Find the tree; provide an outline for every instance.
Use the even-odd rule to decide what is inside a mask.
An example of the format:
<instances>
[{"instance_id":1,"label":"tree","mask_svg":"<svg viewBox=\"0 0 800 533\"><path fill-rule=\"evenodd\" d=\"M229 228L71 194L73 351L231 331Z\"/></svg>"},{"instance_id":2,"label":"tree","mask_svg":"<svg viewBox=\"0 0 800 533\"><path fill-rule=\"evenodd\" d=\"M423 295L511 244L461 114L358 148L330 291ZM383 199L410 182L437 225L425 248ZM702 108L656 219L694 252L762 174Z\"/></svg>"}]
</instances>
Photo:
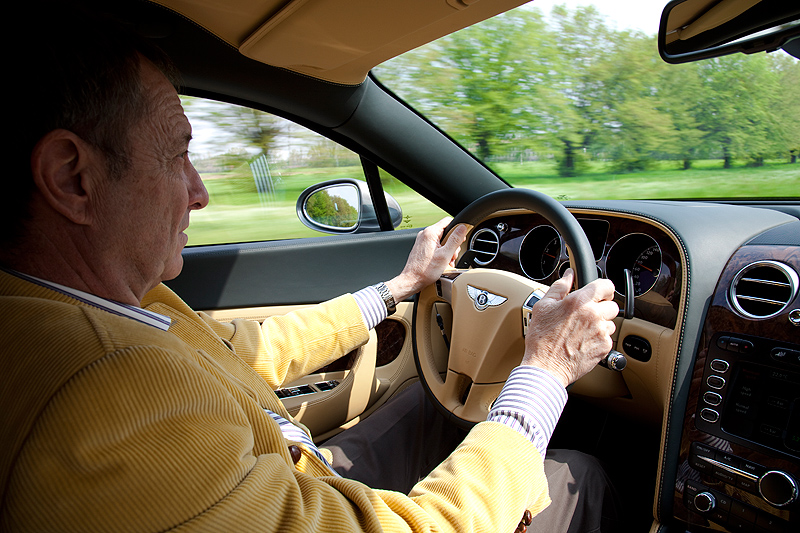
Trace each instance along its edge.
<instances>
[{"instance_id":1,"label":"tree","mask_svg":"<svg viewBox=\"0 0 800 533\"><path fill-rule=\"evenodd\" d=\"M763 55L756 56L730 55L695 63L700 80L700 89L695 110L705 148L720 150L726 168L730 167L733 159L737 157L749 157L757 163L763 161L763 157L777 148L772 133L777 124L774 107L777 89L777 74L770 68L768 58Z\"/></svg>"},{"instance_id":2,"label":"tree","mask_svg":"<svg viewBox=\"0 0 800 533\"><path fill-rule=\"evenodd\" d=\"M485 162L497 161L528 153L555 153L561 176L572 176L581 172L581 161L590 156L613 160L618 170L633 171L643 169L654 159L678 159L687 170L696 158L721 157L729 167L734 158L749 158L753 164L762 164L765 158L781 152L796 161L800 145L800 92L800 63L781 54L734 55L683 65L667 65L658 56L655 38L641 33L612 30L594 7L581 7L571 11L562 6L555 7L547 23L537 8L524 6L403 55L377 69L379 78Z\"/></svg>"},{"instance_id":3,"label":"tree","mask_svg":"<svg viewBox=\"0 0 800 533\"><path fill-rule=\"evenodd\" d=\"M276 137L280 132L281 119L271 114L254 109L221 102L183 97L182 102L184 108L192 123L209 123L216 126L219 136L204 143L209 147L218 147L217 152L222 153L227 152L231 144L238 145L254 155L261 153L268 154L275 143Z\"/></svg>"},{"instance_id":4,"label":"tree","mask_svg":"<svg viewBox=\"0 0 800 533\"><path fill-rule=\"evenodd\" d=\"M660 76L666 67L657 55L655 39L642 33L618 32L614 38L609 55L605 58L601 67L607 74L602 92L603 106L606 111L603 138L598 141L615 162L616 170L625 172L645 170L656 153L674 153L680 151L676 126L671 115L667 110L673 102L662 100Z\"/></svg>"},{"instance_id":5,"label":"tree","mask_svg":"<svg viewBox=\"0 0 800 533\"><path fill-rule=\"evenodd\" d=\"M800 85L800 61L782 53L774 53L767 56L771 64L771 69L776 73L778 86L777 95L773 103L773 112L778 120L778 124L773 134L778 145L778 153L788 155L791 163L796 163L800 147L800 98L800 93L797 89Z\"/></svg>"},{"instance_id":6,"label":"tree","mask_svg":"<svg viewBox=\"0 0 800 533\"><path fill-rule=\"evenodd\" d=\"M378 76L454 137L484 160L496 155L522 150L529 147L532 133L538 130L536 112L537 92L544 77L545 64L529 56L542 48L540 41L547 32L539 10L518 9L488 20L480 25L467 28L390 62L378 71Z\"/></svg>"},{"instance_id":7,"label":"tree","mask_svg":"<svg viewBox=\"0 0 800 533\"><path fill-rule=\"evenodd\" d=\"M683 170L690 169L693 161L700 158L704 155L700 147L703 133L699 128L700 124L697 119L698 111L698 97L701 91L701 85L695 65L679 64L681 65L665 65L658 70L653 96L658 100L658 109L669 117L673 129L670 146L662 148L667 157L674 157L681 161Z\"/></svg>"},{"instance_id":8,"label":"tree","mask_svg":"<svg viewBox=\"0 0 800 533\"><path fill-rule=\"evenodd\" d=\"M579 7L572 13L563 6L555 6L551 15L555 23L544 43L545 48L539 55L548 67L541 91L541 99L537 102L539 119L551 145L559 154L559 173L563 176L574 176L580 172L578 154L591 146L605 121L606 109L602 106L601 97L607 73L602 66L607 63L606 52L611 36L603 18L593 6Z\"/></svg>"}]
</instances>

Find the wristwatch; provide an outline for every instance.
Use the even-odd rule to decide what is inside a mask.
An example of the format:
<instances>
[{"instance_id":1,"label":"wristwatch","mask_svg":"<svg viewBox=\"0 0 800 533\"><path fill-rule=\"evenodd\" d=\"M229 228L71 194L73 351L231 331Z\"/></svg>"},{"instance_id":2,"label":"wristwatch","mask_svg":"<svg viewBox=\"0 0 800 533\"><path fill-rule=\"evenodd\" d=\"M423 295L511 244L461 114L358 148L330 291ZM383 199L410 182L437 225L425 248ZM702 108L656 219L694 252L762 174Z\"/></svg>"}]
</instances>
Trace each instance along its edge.
<instances>
[{"instance_id":1,"label":"wristwatch","mask_svg":"<svg viewBox=\"0 0 800 533\"><path fill-rule=\"evenodd\" d=\"M393 296L391 292L384 282L381 282L373 286L374 287L384 302L386 306L387 312L387 316L392 315L396 310L396 304Z\"/></svg>"}]
</instances>

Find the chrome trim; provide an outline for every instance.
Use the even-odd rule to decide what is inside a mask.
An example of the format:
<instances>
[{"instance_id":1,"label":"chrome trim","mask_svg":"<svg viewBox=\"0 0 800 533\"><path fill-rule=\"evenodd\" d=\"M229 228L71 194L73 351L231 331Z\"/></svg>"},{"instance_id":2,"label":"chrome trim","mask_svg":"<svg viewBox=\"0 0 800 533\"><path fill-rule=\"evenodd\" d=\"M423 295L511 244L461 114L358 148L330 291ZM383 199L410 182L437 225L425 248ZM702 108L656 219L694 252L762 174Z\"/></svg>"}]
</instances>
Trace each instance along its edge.
<instances>
[{"instance_id":1,"label":"chrome trim","mask_svg":"<svg viewBox=\"0 0 800 533\"><path fill-rule=\"evenodd\" d=\"M728 290L728 298L735 311L742 316L752 319L762 319L771 318L781 313L794 299L797 295L800 280L796 271L787 265L776 261L766 260L751 263L741 269L734 278ZM751 295L739 295L737 291L738 284L742 281L778 287L788 288L790 292L789 298L785 301L772 300ZM789 282L778 282L770 280L759 279L744 277L749 272L760 267L770 267L780 271L786 276ZM780 307L775 312L765 315L755 315L744 310L739 303L739 299L748 301L764 303Z\"/></svg>"},{"instance_id":2,"label":"chrome trim","mask_svg":"<svg viewBox=\"0 0 800 533\"><path fill-rule=\"evenodd\" d=\"M520 243L518 262L523 273L529 278L535 280L542 280L546 279L559 269L561 256L566 253L566 247L562 237L558 231L552 225L546 224L540 224L530 229L525 235ZM555 267L549 272L542 271L542 277L534 277L527 272L523 263L522 250L524 249L525 243L535 232L547 231L548 230L552 231L553 235L544 244L548 244L556 237L559 242L559 247L558 256L555 262ZM541 257L536 258L541 262Z\"/></svg>"},{"instance_id":3,"label":"chrome trim","mask_svg":"<svg viewBox=\"0 0 800 533\"><path fill-rule=\"evenodd\" d=\"M703 420L707 422L712 424L718 422L720 417L719 413L716 410L705 408L701 410L700 416ZM706 413L713 413L713 416L707 416Z\"/></svg>"},{"instance_id":4,"label":"chrome trim","mask_svg":"<svg viewBox=\"0 0 800 533\"><path fill-rule=\"evenodd\" d=\"M712 465L712 466L716 466L732 474L741 476L755 482L759 480L759 477L742 470L719 461L705 456L698 455L697 458L706 462Z\"/></svg>"},{"instance_id":5,"label":"chrome trim","mask_svg":"<svg viewBox=\"0 0 800 533\"><path fill-rule=\"evenodd\" d=\"M652 241L652 245L637 251L637 257L639 257L642 252L653 245L657 247L663 265L663 252L659 244L652 235L640 232L635 232L626 234L619 238L610 246L606 256L605 264L606 266L606 277L611 279L608 265L609 259L613 258L613 252L615 247L627 239L642 236ZM659 270L659 274L651 287L650 287L645 291L638 295L633 296L637 298L646 294L656 286L662 277L661 270ZM615 288L615 293L624 297L625 295L621 293ZM632 270L633 264L629 265Z\"/></svg>"},{"instance_id":6,"label":"chrome trim","mask_svg":"<svg viewBox=\"0 0 800 533\"><path fill-rule=\"evenodd\" d=\"M722 396L718 393L711 391L706 391L703 396L703 400L705 403L714 407L719 406L722 402ZM713 401L709 401L709 397L712 397Z\"/></svg>"},{"instance_id":7,"label":"chrome trim","mask_svg":"<svg viewBox=\"0 0 800 533\"><path fill-rule=\"evenodd\" d=\"M475 254L473 260L477 265L482 266L489 264L496 258L499 253L500 247L500 236L492 230L487 228L482 228L474 233L470 241L469 250ZM475 242L492 243L496 245L496 251L492 254L489 252L479 250L475 250ZM478 259L477 254L483 254L492 255L491 259L485 261ZM478 237L487 233L490 234L495 238L492 240L484 239L480 239Z\"/></svg>"},{"instance_id":8,"label":"chrome trim","mask_svg":"<svg viewBox=\"0 0 800 533\"><path fill-rule=\"evenodd\" d=\"M467 292L470 298L474 302L475 308L479 311L483 311L489 307L493 307L501 305L508 299L500 295L496 295L487 291L479 289L470 285L467 285Z\"/></svg>"}]
</instances>

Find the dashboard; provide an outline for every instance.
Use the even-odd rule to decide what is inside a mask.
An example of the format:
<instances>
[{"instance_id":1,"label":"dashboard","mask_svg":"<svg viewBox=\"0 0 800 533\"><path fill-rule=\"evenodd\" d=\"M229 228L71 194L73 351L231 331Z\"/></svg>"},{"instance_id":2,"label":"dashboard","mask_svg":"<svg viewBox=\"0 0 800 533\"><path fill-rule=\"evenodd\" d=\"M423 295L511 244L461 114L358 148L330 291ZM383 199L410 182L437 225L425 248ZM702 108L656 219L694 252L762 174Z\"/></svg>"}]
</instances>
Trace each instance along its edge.
<instances>
[{"instance_id":1,"label":"dashboard","mask_svg":"<svg viewBox=\"0 0 800 533\"><path fill-rule=\"evenodd\" d=\"M800 531L800 256L800 220L764 209L664 202L640 202L635 205L608 202L569 207L590 241L599 276L613 280L621 308L632 290L633 315L618 319L617 349L629 356L629 366L620 375L598 368L575 384L571 392L588 396L614 410L661 423L661 444L655 505L664 532L677 523L682 531L742 531L784 533ZM511 211L497 213L474 227L458 267L500 269L551 285L569 264L569 254L560 235L545 218L535 213ZM582 382L603 371L587 385Z\"/></svg>"},{"instance_id":2,"label":"dashboard","mask_svg":"<svg viewBox=\"0 0 800 533\"><path fill-rule=\"evenodd\" d=\"M634 301L634 316L668 328L675 328L681 291L681 261L675 241L663 230L654 224L634 219L596 213L577 213L576 218L589 239L598 271L598 277L607 278L614 282L617 292L617 299L621 304L626 294L625 270L630 271ZM535 214L501 216L485 221L476 227L470 237L468 252L462 258L460 266L495 268L515 273L549 285L561 276L569 264L569 252L560 234L544 217Z\"/></svg>"},{"instance_id":3,"label":"dashboard","mask_svg":"<svg viewBox=\"0 0 800 533\"><path fill-rule=\"evenodd\" d=\"M800 268L800 233L795 223L792 228L778 228L753 239L734 253L721 276L705 321L700 345L692 371L691 388L684 417L677 478L675 485L675 516L700 529L723 527L731 531L754 531L787 532L800 530L800 326L800 306L798 300L798 272Z\"/></svg>"}]
</instances>

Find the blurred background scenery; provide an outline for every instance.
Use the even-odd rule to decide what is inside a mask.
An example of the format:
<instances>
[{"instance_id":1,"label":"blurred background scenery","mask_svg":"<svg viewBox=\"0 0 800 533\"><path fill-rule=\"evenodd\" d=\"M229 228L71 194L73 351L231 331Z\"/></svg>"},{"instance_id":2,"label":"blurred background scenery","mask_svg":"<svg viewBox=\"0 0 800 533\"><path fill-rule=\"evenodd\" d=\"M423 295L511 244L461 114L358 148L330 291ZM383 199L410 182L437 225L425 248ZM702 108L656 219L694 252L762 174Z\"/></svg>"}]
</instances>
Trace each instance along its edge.
<instances>
[{"instance_id":1,"label":"blurred background scenery","mask_svg":"<svg viewBox=\"0 0 800 533\"><path fill-rule=\"evenodd\" d=\"M800 62L781 52L748 56L739 54L682 65L666 65L657 54L656 37L662 2L602 2L604 12L582 0L567 4L539 0L441 39L382 64L372 72L379 81L447 133L511 185L537 189L559 199L794 198L800 190L800 90ZM192 159L212 195L209 208L191 215L190 245L318 236L322 235L300 224L294 205L302 190L315 183L342 177L365 179L358 155L301 126L271 114L218 102L186 97L182 99L193 128ZM446 215L441 210L382 171L383 186L401 205L404 216L401 227L423 227ZM608 13L617 6L622 16Z\"/></svg>"}]
</instances>

